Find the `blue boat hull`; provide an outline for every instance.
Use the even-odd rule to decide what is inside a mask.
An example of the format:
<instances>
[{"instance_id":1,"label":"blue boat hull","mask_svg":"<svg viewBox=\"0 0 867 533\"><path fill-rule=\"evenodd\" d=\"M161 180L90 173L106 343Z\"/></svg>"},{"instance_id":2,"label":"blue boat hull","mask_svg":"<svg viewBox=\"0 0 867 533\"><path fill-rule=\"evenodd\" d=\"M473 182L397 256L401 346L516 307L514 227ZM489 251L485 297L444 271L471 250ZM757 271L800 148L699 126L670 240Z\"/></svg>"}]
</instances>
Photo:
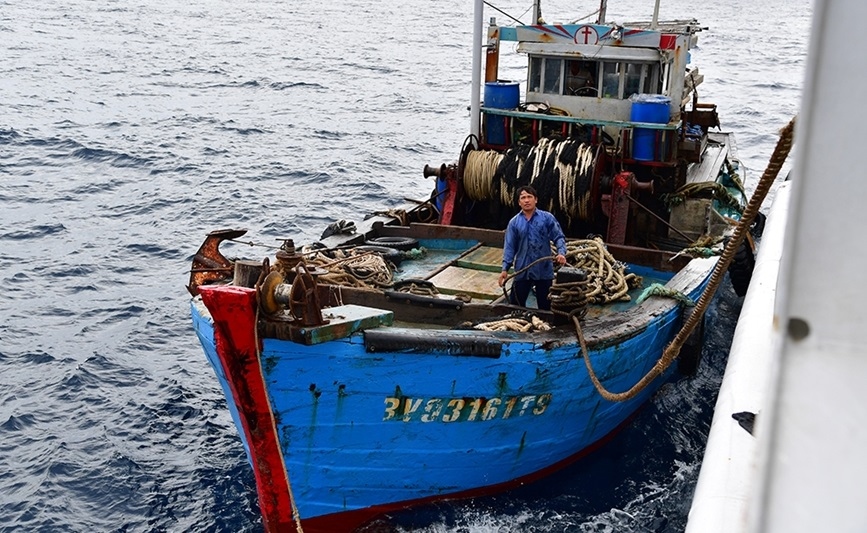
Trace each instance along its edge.
<instances>
[{"instance_id":1,"label":"blue boat hull","mask_svg":"<svg viewBox=\"0 0 867 533\"><path fill-rule=\"evenodd\" d=\"M443 348L382 350L361 330L345 337L309 345L270 338L262 339L257 367L273 420L273 431L299 516L308 524L321 525L322 529L338 528L381 512L441 498L468 496L498 491L539 477L580 457L625 423L673 372L673 366L628 401L612 402L603 398L591 382L576 337L535 337L524 334L450 330ZM588 331L589 357L598 378L610 392L627 391L651 370L682 324L682 312L674 302L667 300L633 322L629 334L618 339L594 342L594 332ZM250 446L250 425L239 406L232 371L218 352L213 320L200 300L194 298L192 312L195 329L218 378L254 469L258 461ZM498 352L471 356L455 346L478 345L495 339ZM430 336L430 331L386 326L370 330L386 330L397 337ZM687 294L695 299L706 283L711 269L705 266L706 274L688 288Z\"/></svg>"}]
</instances>

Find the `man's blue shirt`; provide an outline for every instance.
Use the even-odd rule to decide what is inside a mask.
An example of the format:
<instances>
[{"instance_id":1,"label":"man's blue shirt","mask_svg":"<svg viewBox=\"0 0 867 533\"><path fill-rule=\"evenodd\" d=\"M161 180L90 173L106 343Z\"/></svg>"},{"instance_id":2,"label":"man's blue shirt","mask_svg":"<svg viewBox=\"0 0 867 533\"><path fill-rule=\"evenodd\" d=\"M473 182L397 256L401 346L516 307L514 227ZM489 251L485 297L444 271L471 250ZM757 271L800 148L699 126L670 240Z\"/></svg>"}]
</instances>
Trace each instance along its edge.
<instances>
[{"instance_id":1,"label":"man's blue shirt","mask_svg":"<svg viewBox=\"0 0 867 533\"><path fill-rule=\"evenodd\" d=\"M517 272L539 258L552 255L550 242L554 242L559 254L566 255L566 244L565 237L559 223L551 213L536 208L529 221L521 211L509 221L505 234L503 262L502 270L507 271L514 261L514 268ZM529 279L536 280L553 279L553 261L541 261L525 272L518 275L515 279Z\"/></svg>"}]
</instances>

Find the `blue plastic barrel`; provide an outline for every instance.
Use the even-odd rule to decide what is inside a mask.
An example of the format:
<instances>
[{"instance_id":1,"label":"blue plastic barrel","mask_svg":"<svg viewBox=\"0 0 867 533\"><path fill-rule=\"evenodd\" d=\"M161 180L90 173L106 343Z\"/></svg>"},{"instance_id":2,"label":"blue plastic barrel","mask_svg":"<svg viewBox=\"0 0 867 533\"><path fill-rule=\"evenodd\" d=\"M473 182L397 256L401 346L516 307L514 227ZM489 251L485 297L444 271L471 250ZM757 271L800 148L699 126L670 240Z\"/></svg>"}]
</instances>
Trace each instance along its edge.
<instances>
[{"instance_id":1,"label":"blue plastic barrel","mask_svg":"<svg viewBox=\"0 0 867 533\"><path fill-rule=\"evenodd\" d=\"M508 109L516 109L520 102L519 82L501 81L495 82L486 82L484 92L484 106L489 108ZM506 143L507 138L506 133L507 118L495 115L485 115L485 139L488 144L502 145Z\"/></svg>"},{"instance_id":2,"label":"blue plastic barrel","mask_svg":"<svg viewBox=\"0 0 867 533\"><path fill-rule=\"evenodd\" d=\"M641 94L633 96L632 101L630 119L633 122L668 124L670 117L670 105L671 99L667 96L655 94ZM654 159L655 143L658 130L643 128L633 128L633 145L632 152L634 160L650 161Z\"/></svg>"}]
</instances>

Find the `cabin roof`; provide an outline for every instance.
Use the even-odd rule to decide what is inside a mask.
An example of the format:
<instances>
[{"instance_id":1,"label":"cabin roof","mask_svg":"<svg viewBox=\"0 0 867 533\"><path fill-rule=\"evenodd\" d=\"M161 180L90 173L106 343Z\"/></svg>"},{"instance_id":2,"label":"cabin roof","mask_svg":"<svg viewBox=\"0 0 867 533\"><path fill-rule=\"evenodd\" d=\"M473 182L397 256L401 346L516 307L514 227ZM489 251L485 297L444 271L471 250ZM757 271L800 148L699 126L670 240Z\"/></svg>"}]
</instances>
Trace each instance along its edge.
<instances>
[{"instance_id":1,"label":"cabin roof","mask_svg":"<svg viewBox=\"0 0 867 533\"><path fill-rule=\"evenodd\" d=\"M550 24L507 26L499 28L500 40L524 43L541 43L550 45L573 46L600 46L646 48L666 50L674 49L679 37L686 35L688 48L694 46L697 41L696 33L703 29L695 19L687 21L679 21L657 22L655 29L650 22L632 22L624 24L611 23L603 24Z\"/></svg>"}]
</instances>

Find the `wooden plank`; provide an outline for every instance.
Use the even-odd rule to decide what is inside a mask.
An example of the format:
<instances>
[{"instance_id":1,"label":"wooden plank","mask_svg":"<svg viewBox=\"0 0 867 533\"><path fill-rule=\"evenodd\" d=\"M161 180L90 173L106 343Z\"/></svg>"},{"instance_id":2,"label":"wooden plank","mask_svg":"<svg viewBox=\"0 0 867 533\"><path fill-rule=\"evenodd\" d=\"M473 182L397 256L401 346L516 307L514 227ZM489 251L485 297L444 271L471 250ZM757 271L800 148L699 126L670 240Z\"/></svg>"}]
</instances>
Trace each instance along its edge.
<instances>
[{"instance_id":1,"label":"wooden plank","mask_svg":"<svg viewBox=\"0 0 867 533\"><path fill-rule=\"evenodd\" d=\"M505 231L457 226L449 226L425 223L412 223L409 227L401 226L382 226L378 228L377 236L405 236L420 239L446 239L469 240L481 242L487 245L502 246Z\"/></svg>"},{"instance_id":2,"label":"wooden plank","mask_svg":"<svg viewBox=\"0 0 867 533\"><path fill-rule=\"evenodd\" d=\"M498 247L482 246L465 254L455 262L456 265L465 268L475 270L480 270L500 273L502 266L503 249Z\"/></svg>"},{"instance_id":3,"label":"wooden plank","mask_svg":"<svg viewBox=\"0 0 867 533\"><path fill-rule=\"evenodd\" d=\"M690 165L687 172L686 183L698 183L708 181L715 181L718 175L728 153L728 148L726 144L708 143L706 150L701 163Z\"/></svg>"},{"instance_id":4,"label":"wooden plank","mask_svg":"<svg viewBox=\"0 0 867 533\"><path fill-rule=\"evenodd\" d=\"M488 299L492 300L502 295L502 290L498 285L499 271L493 272L463 268L455 266L449 266L435 276L429 279L442 294L450 294L465 293L474 298Z\"/></svg>"}]
</instances>

